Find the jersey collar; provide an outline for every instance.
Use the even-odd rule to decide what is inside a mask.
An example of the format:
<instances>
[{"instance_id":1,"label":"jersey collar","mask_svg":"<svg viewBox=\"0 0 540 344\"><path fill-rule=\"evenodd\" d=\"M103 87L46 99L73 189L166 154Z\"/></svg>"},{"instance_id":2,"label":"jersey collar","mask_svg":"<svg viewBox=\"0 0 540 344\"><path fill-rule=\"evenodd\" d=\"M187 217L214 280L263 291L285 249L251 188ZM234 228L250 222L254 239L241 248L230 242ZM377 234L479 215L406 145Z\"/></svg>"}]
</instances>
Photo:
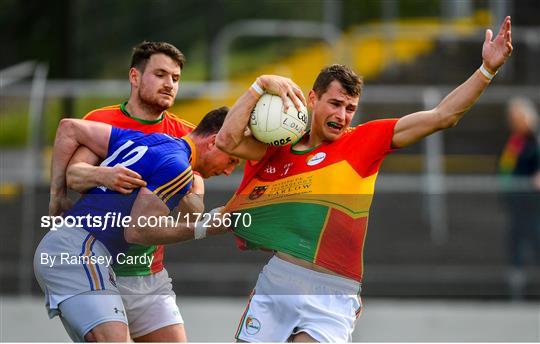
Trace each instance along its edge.
<instances>
[{"instance_id":1,"label":"jersey collar","mask_svg":"<svg viewBox=\"0 0 540 344\"><path fill-rule=\"evenodd\" d=\"M120 105L120 108L123 114L132 119L142 124L150 125L159 123L163 120L164 116L164 112L162 112L158 119L154 120L146 120L133 116L127 111L126 106L128 102L127 100Z\"/></svg>"},{"instance_id":2,"label":"jersey collar","mask_svg":"<svg viewBox=\"0 0 540 344\"><path fill-rule=\"evenodd\" d=\"M191 167L194 169L194 165L196 161L197 156L196 147L193 141L187 136L185 136L181 138L189 145L191 152L190 159L189 159Z\"/></svg>"},{"instance_id":3,"label":"jersey collar","mask_svg":"<svg viewBox=\"0 0 540 344\"><path fill-rule=\"evenodd\" d=\"M292 144L291 143L290 151L291 153L299 155L306 154L316 149L322 145L322 143L316 146L303 150L298 150L293 147L300 142L305 136L309 135L310 131L309 129L305 134Z\"/></svg>"}]
</instances>

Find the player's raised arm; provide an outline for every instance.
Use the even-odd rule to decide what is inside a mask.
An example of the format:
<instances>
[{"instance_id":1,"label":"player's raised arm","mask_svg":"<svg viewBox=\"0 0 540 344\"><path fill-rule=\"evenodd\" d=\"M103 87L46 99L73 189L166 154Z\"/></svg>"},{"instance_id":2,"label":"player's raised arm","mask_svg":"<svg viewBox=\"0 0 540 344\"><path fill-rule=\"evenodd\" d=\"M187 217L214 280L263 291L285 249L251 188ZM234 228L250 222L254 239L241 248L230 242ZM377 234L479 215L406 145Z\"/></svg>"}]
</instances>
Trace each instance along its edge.
<instances>
[{"instance_id":1,"label":"player's raised arm","mask_svg":"<svg viewBox=\"0 0 540 344\"><path fill-rule=\"evenodd\" d=\"M57 131L53 151L51 166L51 184L50 188L51 198L49 206L49 215L57 215L63 211L62 206L65 202L66 186L66 171L68 164L78 147L83 145L87 147L102 158L106 157L111 130L111 126L102 123L71 119L64 119L60 121Z\"/></svg>"},{"instance_id":2,"label":"player's raised arm","mask_svg":"<svg viewBox=\"0 0 540 344\"><path fill-rule=\"evenodd\" d=\"M288 107L287 97L291 98L296 107L301 110L301 103L307 104L300 88L290 79L274 75L264 75L259 77L245 93L240 97L229 111L224 123L216 138L216 144L220 149L229 154L242 158L250 160L261 160L266 152L267 145L256 140L250 135L245 135L246 128L252 111L261 95L265 92L278 95L281 97L286 108Z\"/></svg>"},{"instance_id":3,"label":"player's raised arm","mask_svg":"<svg viewBox=\"0 0 540 344\"><path fill-rule=\"evenodd\" d=\"M477 100L498 70L505 62L513 50L511 36L511 24L510 17L506 17L503 22L497 35L493 40L493 32L488 29L485 35L482 52L483 61L481 67L473 73L471 77L445 97L437 107L431 110L417 112L403 117L396 124L392 141L393 147L405 147L436 131L452 127L456 125L463 115Z\"/></svg>"}]
</instances>

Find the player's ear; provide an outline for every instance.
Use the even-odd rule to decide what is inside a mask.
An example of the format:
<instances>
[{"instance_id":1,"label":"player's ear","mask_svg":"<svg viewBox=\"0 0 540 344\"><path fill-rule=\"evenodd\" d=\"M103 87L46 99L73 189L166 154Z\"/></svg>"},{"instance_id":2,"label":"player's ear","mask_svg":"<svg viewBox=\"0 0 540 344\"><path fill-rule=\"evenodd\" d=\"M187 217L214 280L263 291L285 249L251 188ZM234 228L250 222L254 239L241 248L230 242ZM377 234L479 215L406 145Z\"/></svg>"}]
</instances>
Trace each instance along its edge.
<instances>
[{"instance_id":1,"label":"player's ear","mask_svg":"<svg viewBox=\"0 0 540 344\"><path fill-rule=\"evenodd\" d=\"M216 141L217 133L213 134L212 134L207 137L208 141L208 149L212 149L215 145L216 147Z\"/></svg>"},{"instance_id":2,"label":"player's ear","mask_svg":"<svg viewBox=\"0 0 540 344\"><path fill-rule=\"evenodd\" d=\"M130 82L133 87L138 87L139 83L140 76L140 72L135 67L131 67L128 74Z\"/></svg>"},{"instance_id":3,"label":"player's ear","mask_svg":"<svg viewBox=\"0 0 540 344\"><path fill-rule=\"evenodd\" d=\"M313 109L315 102L318 99L317 95L314 90L310 90L310 93L309 91L307 102L310 109Z\"/></svg>"}]
</instances>

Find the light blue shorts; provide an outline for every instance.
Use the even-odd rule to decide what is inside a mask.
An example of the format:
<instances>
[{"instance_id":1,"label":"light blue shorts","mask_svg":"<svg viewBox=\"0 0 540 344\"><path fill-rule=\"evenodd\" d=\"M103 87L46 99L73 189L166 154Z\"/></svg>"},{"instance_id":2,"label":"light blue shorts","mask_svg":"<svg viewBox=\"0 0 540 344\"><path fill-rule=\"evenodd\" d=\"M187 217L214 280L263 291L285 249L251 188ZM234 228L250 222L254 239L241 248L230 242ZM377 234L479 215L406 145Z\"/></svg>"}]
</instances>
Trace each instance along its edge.
<instances>
[{"instance_id":1,"label":"light blue shorts","mask_svg":"<svg viewBox=\"0 0 540 344\"><path fill-rule=\"evenodd\" d=\"M75 340L82 340L85 334L98 324L109 321L121 321L127 324L123 303L116 286L115 277L111 266L112 260L110 254L104 245L83 229L62 227L48 232L37 247L34 257L34 270L36 278L45 295L45 303L50 318L60 315L68 333Z\"/></svg>"}]
</instances>

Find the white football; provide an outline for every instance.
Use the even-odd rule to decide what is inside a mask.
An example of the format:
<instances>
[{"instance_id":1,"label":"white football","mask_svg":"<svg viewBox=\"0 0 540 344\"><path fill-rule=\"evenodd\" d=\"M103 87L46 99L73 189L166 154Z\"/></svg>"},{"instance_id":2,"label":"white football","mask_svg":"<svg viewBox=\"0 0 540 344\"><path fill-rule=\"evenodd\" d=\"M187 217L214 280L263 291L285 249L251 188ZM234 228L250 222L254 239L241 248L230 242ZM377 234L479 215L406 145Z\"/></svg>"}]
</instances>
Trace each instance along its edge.
<instances>
[{"instance_id":1,"label":"white football","mask_svg":"<svg viewBox=\"0 0 540 344\"><path fill-rule=\"evenodd\" d=\"M306 108L302 104L302 110L298 111L290 98L287 98L289 105L288 111L284 113L284 107L281 97L265 93L261 96L252 112L249 125L253 136L258 140L264 143L277 146L293 143L305 133L308 122L308 113Z\"/></svg>"}]
</instances>

